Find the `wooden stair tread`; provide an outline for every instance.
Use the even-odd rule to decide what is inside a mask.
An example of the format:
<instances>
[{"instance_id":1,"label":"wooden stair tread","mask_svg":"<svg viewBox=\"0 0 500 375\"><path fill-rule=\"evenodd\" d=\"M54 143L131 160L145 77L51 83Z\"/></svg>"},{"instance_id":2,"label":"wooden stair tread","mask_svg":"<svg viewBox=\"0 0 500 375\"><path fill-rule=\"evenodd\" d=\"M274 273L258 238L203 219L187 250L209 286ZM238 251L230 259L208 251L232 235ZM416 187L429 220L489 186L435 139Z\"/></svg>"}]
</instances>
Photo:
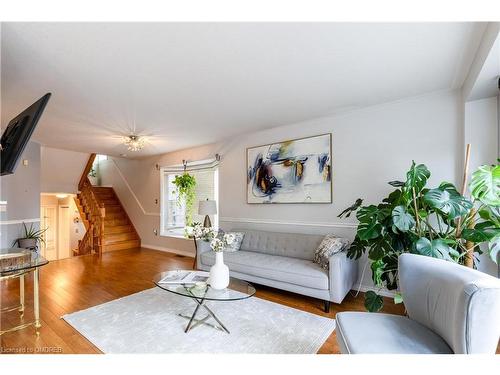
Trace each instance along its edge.
<instances>
[{"instance_id":1,"label":"wooden stair tread","mask_svg":"<svg viewBox=\"0 0 500 375\"><path fill-rule=\"evenodd\" d=\"M94 196L100 206L104 208L105 215L103 219L104 230L99 244L94 243L93 247L99 247L102 252L127 249L140 247L141 240L129 218L125 210L112 187L106 187L92 186L91 188ZM88 225L93 219L89 213L89 208L86 207L79 193L75 201L81 213L83 213L82 218ZM76 255L83 255L79 248L74 251ZM88 181L83 188L88 190ZM86 190L85 194L89 194Z\"/></svg>"},{"instance_id":2,"label":"wooden stair tread","mask_svg":"<svg viewBox=\"0 0 500 375\"><path fill-rule=\"evenodd\" d=\"M133 240L129 240L117 242L115 242L111 244L104 244L103 246L103 250L104 252L111 251L127 249L140 247L141 242L140 239L135 239Z\"/></svg>"}]
</instances>

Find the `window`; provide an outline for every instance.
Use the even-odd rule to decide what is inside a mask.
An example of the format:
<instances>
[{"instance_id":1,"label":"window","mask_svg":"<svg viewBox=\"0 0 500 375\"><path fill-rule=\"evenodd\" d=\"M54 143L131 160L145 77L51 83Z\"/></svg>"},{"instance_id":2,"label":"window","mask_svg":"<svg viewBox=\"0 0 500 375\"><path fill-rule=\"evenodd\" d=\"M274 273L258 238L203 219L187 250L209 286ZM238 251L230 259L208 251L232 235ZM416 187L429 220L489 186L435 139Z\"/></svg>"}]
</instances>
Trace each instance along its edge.
<instances>
[{"instance_id":1,"label":"window","mask_svg":"<svg viewBox=\"0 0 500 375\"><path fill-rule=\"evenodd\" d=\"M185 203L178 204L178 196L175 185L173 183L176 176L184 173L183 166L173 166L160 169L161 187L161 227L160 234L163 236L183 236L185 227ZM196 180L196 187L195 192L196 196L193 211L193 222L203 222L204 217L198 214L198 201L208 199L218 201L218 171L216 162L212 161L202 161L190 164L185 171L194 176ZM212 219L212 223L216 228L218 222L216 214Z\"/></svg>"}]
</instances>

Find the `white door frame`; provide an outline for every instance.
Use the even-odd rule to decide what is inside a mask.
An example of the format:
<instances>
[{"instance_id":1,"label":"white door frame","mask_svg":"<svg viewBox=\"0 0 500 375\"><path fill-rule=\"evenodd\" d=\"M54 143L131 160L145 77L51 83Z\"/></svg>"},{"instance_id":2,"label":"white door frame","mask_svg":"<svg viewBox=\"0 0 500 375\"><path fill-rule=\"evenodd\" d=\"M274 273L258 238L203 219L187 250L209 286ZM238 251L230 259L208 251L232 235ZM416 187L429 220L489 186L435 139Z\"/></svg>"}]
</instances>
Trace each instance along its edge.
<instances>
[{"instance_id":1,"label":"white door frame","mask_svg":"<svg viewBox=\"0 0 500 375\"><path fill-rule=\"evenodd\" d=\"M70 235L71 227L69 221L71 217L70 212L70 205L58 205L58 223L57 227L58 229L57 233L58 243L57 247L58 251L57 250L58 259L62 259L63 254L60 247L63 243L64 235L63 226L67 224L67 234L66 232L67 238L68 254L68 258L71 257L72 253ZM67 216L68 214L67 221L63 220L63 216L62 211L63 209L67 210ZM66 258L66 256L63 257Z\"/></svg>"},{"instance_id":2,"label":"white door frame","mask_svg":"<svg viewBox=\"0 0 500 375\"><path fill-rule=\"evenodd\" d=\"M59 233L58 226L58 206L56 205L43 205L41 206L40 229L44 229L47 228L44 214L45 214L44 209L47 208L53 208L55 216L54 219L55 224L53 230L55 231L54 236L54 243L56 258L57 259L59 258L58 247L58 231ZM43 256L45 256L46 248L46 244L44 241L43 246ZM43 235L45 240L46 237L45 232Z\"/></svg>"}]
</instances>

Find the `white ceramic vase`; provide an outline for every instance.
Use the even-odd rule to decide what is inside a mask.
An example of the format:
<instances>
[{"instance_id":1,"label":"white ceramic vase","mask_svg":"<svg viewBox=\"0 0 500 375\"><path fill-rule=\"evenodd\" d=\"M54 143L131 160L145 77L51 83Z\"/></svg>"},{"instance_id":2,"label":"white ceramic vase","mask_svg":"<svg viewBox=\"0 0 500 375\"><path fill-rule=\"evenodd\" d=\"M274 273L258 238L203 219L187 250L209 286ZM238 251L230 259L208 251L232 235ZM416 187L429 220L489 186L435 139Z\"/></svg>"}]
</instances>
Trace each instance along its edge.
<instances>
[{"instance_id":1,"label":"white ceramic vase","mask_svg":"<svg viewBox=\"0 0 500 375\"><path fill-rule=\"evenodd\" d=\"M216 258L215 264L211 267L210 271L209 282L210 286L214 289L219 290L225 289L229 284L229 268L224 264L223 259L223 252L215 252Z\"/></svg>"}]
</instances>

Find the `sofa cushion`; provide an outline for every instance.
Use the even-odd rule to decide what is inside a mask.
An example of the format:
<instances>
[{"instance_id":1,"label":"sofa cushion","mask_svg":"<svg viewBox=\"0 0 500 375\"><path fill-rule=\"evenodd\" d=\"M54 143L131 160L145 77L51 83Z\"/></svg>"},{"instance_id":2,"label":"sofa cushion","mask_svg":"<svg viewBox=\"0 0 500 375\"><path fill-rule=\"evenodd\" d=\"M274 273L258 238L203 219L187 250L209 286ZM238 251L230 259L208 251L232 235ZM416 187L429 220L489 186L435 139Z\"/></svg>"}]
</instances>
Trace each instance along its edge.
<instances>
[{"instance_id":1,"label":"sofa cushion","mask_svg":"<svg viewBox=\"0 0 500 375\"><path fill-rule=\"evenodd\" d=\"M245 233L240 250L258 252L273 255L303 259L308 260L312 260L315 252L322 240L324 236L320 235L272 232L252 230L237 230Z\"/></svg>"},{"instance_id":2,"label":"sofa cushion","mask_svg":"<svg viewBox=\"0 0 500 375\"><path fill-rule=\"evenodd\" d=\"M316 289L329 290L329 281L327 272L311 261L307 260L264 254L256 252L239 250L241 251L224 253L224 263L233 271L250 275L288 283ZM210 251L202 253L200 258L203 265L210 267L215 263L215 253Z\"/></svg>"},{"instance_id":3,"label":"sofa cushion","mask_svg":"<svg viewBox=\"0 0 500 375\"><path fill-rule=\"evenodd\" d=\"M454 354L450 348L442 338L424 326L404 316L376 313L354 312L343 312L336 315L337 329L337 340L343 353L358 354L367 354L371 353L388 354Z\"/></svg>"}]
</instances>

